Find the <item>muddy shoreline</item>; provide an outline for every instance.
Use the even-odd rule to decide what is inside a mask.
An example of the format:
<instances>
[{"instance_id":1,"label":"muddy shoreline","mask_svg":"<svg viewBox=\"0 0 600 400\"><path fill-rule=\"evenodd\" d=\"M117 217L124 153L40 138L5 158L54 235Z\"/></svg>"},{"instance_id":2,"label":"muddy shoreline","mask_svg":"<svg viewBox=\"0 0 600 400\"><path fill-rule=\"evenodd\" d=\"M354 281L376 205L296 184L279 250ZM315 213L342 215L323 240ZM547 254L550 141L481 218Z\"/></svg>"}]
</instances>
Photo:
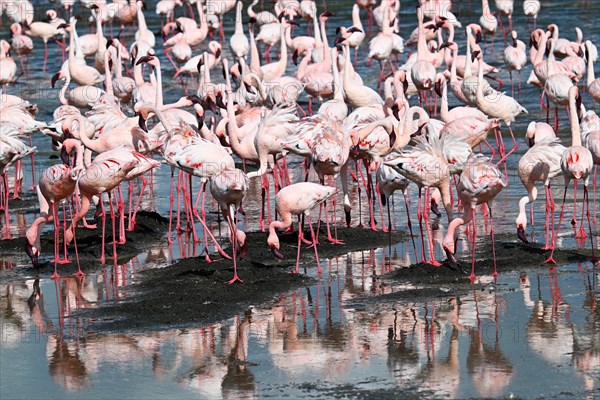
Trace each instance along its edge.
<instances>
[{"instance_id":1,"label":"muddy shoreline","mask_svg":"<svg viewBox=\"0 0 600 400\"><path fill-rule=\"evenodd\" d=\"M313 283L313 279L305 275L307 269L317 268L313 250L306 245L302 246L300 274L296 275L292 273L296 264L297 234L279 234L281 250L286 257L283 261L274 257L266 244L268 233L251 232L246 235L250 244L246 258L237 261L238 274L244 283L226 284L233 276L233 261L213 256L213 263L206 263L203 256L183 259L164 268L145 270L138 274L139 284L126 288L129 300L120 304L103 306L99 308L82 312L77 315L93 319L89 327L93 331L105 332L182 327L193 324L215 322L228 318L253 306L277 301L276 296ZM387 234L354 228L338 228L338 239L345 243L336 246L327 242L323 224L318 248L320 259L338 256L353 251L359 251L386 244L388 240ZM396 232L392 234L392 244L407 240L404 232ZM327 263L321 262L323 268L327 268ZM305 234L310 234L307 228Z\"/></svg>"}]
</instances>

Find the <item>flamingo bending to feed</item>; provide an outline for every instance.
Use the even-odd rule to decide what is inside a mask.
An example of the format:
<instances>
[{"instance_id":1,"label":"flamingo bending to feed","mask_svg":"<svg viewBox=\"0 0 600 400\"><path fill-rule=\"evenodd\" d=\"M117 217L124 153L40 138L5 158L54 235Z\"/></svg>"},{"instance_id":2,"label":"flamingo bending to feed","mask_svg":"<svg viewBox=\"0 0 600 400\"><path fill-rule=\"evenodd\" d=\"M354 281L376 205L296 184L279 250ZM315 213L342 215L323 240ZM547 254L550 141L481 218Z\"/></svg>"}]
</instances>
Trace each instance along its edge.
<instances>
[{"instance_id":1,"label":"flamingo bending to feed","mask_svg":"<svg viewBox=\"0 0 600 400\"><path fill-rule=\"evenodd\" d=\"M540 139L536 138L535 144L520 159L518 165L518 171L519 177L527 191L527 195L522 197L519 202L519 212L516 222L518 238L524 242L528 243L525 233L527 225L527 221L525 209L526 205L535 201L537 197L537 189L534 184L537 182L543 182L545 187L546 201L546 249L550 248L548 243L549 237L549 212L552 212L552 230L554 233L554 207L555 205L550 187L550 180L562 174L562 170L560 167L560 160L562 155L566 148L561 144L559 139L553 136Z\"/></svg>"},{"instance_id":2,"label":"flamingo bending to feed","mask_svg":"<svg viewBox=\"0 0 600 400\"><path fill-rule=\"evenodd\" d=\"M232 246L234 269L234 277L227 283L231 284L237 281L244 282L237 276L237 252L241 250L240 257L244 257L248 247L245 233L237 228L237 212L241 206L244 197L249 187L249 179L243 171L235 169L226 169L214 175L210 179L210 190L213 197L219 205L222 213L229 227L229 233Z\"/></svg>"},{"instance_id":3,"label":"flamingo bending to feed","mask_svg":"<svg viewBox=\"0 0 600 400\"><path fill-rule=\"evenodd\" d=\"M59 203L73 194L76 186L76 172L70 166L63 164L59 164L48 168L42 174L39 181L38 190L38 197L40 201L40 206L41 216L36 219L29 228L26 233L25 253L29 256L34 267L38 269L41 247L40 240L41 232L45 223L54 221L54 242L55 256L52 261L55 265L54 272L51 278L58 278L57 269L57 264L61 264L70 262L67 258L66 240L64 243L64 257L62 260L59 255L60 226L58 218L58 213ZM47 214L51 208L52 214ZM81 274L80 268L77 274ZM62 217L66 219L66 215Z\"/></svg>"},{"instance_id":4,"label":"flamingo bending to feed","mask_svg":"<svg viewBox=\"0 0 600 400\"><path fill-rule=\"evenodd\" d=\"M594 240L591 230L588 191L587 186L594 162L592 154L586 147L582 146L582 142L579 121L579 115L581 98L579 94L579 88L573 85L569 90L569 105L572 142L571 146L563 152L560 163L564 176L565 183L559 223L556 232L553 236L552 248L552 252L546 262L556 264L553 256L556 246L557 235L564 216L564 209L566 198L566 192L571 180L575 180L574 192L576 188L578 180L584 179L584 203L582 206L582 213L580 229L575 237L582 238L586 236L584 228L583 216L587 205L587 216L590 233L590 240L592 244L592 263L596 262L594 254ZM571 223L575 227L577 223L574 209L574 218ZM574 198L574 205L577 200L575 191Z\"/></svg>"},{"instance_id":5,"label":"flamingo bending to feed","mask_svg":"<svg viewBox=\"0 0 600 400\"><path fill-rule=\"evenodd\" d=\"M275 229L286 229L292 225L292 215L298 216L298 225L300 228L300 215L306 215L311 232L311 237L315 252L315 257L319 274L322 272L317 249L317 240L310 219L310 211L336 194L336 188L322 185L310 182L300 182L286 187L280 190L276 196L276 206L281 219L272 221L269 226L269 235L267 243L273 254L280 259L284 259L284 255L280 250L280 243ZM299 227L298 238L298 247L296 268L295 273L299 273L299 264L301 247L303 235Z\"/></svg>"},{"instance_id":6,"label":"flamingo bending to feed","mask_svg":"<svg viewBox=\"0 0 600 400\"><path fill-rule=\"evenodd\" d=\"M455 232L458 227L467 223L473 220L472 268L471 274L468 278L473 282L475 279L475 258L476 230L475 209L477 205L487 204L489 210L491 230L492 248L492 252L494 260L494 267L493 278L497 277L492 210L492 203L494 199L506 185L504 176L495 165L491 164L487 158L480 154L477 155L473 154L470 157L461 175L457 190L458 196L461 200L464 208L464 212L462 217L457 217L450 223L442 244L447 256L451 263L459 264L455 257Z\"/></svg>"}]
</instances>

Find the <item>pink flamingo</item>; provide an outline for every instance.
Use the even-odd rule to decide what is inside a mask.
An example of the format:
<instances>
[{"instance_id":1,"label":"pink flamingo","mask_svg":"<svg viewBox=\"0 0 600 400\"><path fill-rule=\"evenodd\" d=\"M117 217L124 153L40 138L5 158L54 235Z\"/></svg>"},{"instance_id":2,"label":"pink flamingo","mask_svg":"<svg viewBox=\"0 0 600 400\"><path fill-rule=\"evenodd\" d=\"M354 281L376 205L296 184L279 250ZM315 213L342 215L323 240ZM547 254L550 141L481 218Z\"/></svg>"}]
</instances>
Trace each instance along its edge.
<instances>
[{"instance_id":1,"label":"pink flamingo","mask_svg":"<svg viewBox=\"0 0 600 400\"><path fill-rule=\"evenodd\" d=\"M248 178L242 170L235 169L225 169L210 177L210 190L213 197L219 205L222 213L227 222L229 229L230 239L232 243L232 247L234 268L234 277L227 283L231 284L237 281L244 282L237 276L237 252L241 251L240 256L244 258L248 246L245 233L237 228L237 212L241 206L244 197L248 189L249 183Z\"/></svg>"},{"instance_id":2,"label":"pink flamingo","mask_svg":"<svg viewBox=\"0 0 600 400\"><path fill-rule=\"evenodd\" d=\"M505 65L509 73L511 80L512 95L514 98L514 83L512 74L515 70L519 72L519 89L518 93L520 94L521 88L521 71L527 62L526 47L524 42L518 40L518 36L516 31L511 31L512 44L506 47L504 51L504 59Z\"/></svg>"},{"instance_id":3,"label":"pink flamingo","mask_svg":"<svg viewBox=\"0 0 600 400\"><path fill-rule=\"evenodd\" d=\"M55 263L54 272L51 278L58 278L57 269L57 264L62 264L70 262L67 258L66 240L64 243L64 257L62 260L59 255L60 225L58 218L58 213L59 203L73 194L76 186L76 173L69 165L59 164L48 168L42 174L38 184L41 216L36 219L29 228L26 233L25 251L32 261L32 264L36 269L39 265L39 257L41 249L40 240L41 232L45 223L54 221L54 240L55 258L51 261ZM47 215L50 208L52 211L52 215ZM80 268L77 274L81 274ZM66 219L66 215L62 217Z\"/></svg>"},{"instance_id":4,"label":"pink flamingo","mask_svg":"<svg viewBox=\"0 0 600 400\"><path fill-rule=\"evenodd\" d=\"M93 196L109 192L118 186L132 169L138 164L138 160L131 160L123 161L116 158L110 158L110 159L97 162L92 162L80 176L78 182L78 186L82 199L80 211L72 218L71 224L65 234L65 241L68 246L75 238L75 231L77 224L85 215L89 209L91 202ZM112 201L109 201L113 223L113 259L117 260L115 233L115 216L113 210ZM104 248L105 240L105 219L103 213L102 246L101 262L105 262L105 252Z\"/></svg>"},{"instance_id":5,"label":"pink flamingo","mask_svg":"<svg viewBox=\"0 0 600 400\"><path fill-rule=\"evenodd\" d=\"M536 182L543 182L545 187L546 201L546 247L549 248L548 237L549 227L548 216L549 210L554 217L554 203L549 185L551 179L562 174L562 170L560 167L560 159L566 148L560 142L560 140L554 136L538 139L536 136L535 143L520 159L518 165L518 173L521 180L527 191L527 195L522 197L519 202L519 214L516 220L517 231L517 235L523 242L528 243L525 233L527 225L527 221L525 209L526 205L536 200L537 194ZM552 230L554 230L554 221L552 221Z\"/></svg>"},{"instance_id":6,"label":"pink flamingo","mask_svg":"<svg viewBox=\"0 0 600 400\"><path fill-rule=\"evenodd\" d=\"M467 223L473 220L472 270L469 279L473 282L475 279L475 258L476 230L475 209L477 205L488 204L491 226L492 250L494 261L494 267L493 278L497 277L493 224L492 209L492 203L494 199L506 185L504 176L495 165L491 164L486 157L480 154L478 155L473 154L470 158L461 175L459 183L457 187L458 196L461 200L464 208L464 212L462 216L454 219L450 223L442 244L447 256L451 263L459 264L454 256L455 252L455 232L458 227Z\"/></svg>"},{"instance_id":7,"label":"pink flamingo","mask_svg":"<svg viewBox=\"0 0 600 400\"><path fill-rule=\"evenodd\" d=\"M305 215L311 230L311 237L315 252L315 257L318 268L319 274L321 274L321 268L317 248L317 240L310 219L310 211L331 197L336 193L336 188L325 186L310 182L302 182L287 186L279 191L276 197L276 206L280 216L281 220L274 220L269 226L269 235L267 243L273 254L280 259L284 259L284 255L280 250L280 243L275 229L286 229L292 225L292 215L298 216L298 226L300 227L300 215ZM298 238L298 247L296 268L295 273L299 273L299 264L301 247L303 236L302 230L299 227Z\"/></svg>"},{"instance_id":8,"label":"pink flamingo","mask_svg":"<svg viewBox=\"0 0 600 400\"><path fill-rule=\"evenodd\" d=\"M582 146L582 142L579 123L579 107L581 99L579 95L579 90L577 86L572 86L569 90L569 105L572 142L571 146L564 151L561 157L560 165L564 175L565 184L558 229L561 225L564 214L564 208L566 197L566 192L571 180L575 180L574 190L576 190L578 180L584 179L584 203L582 206L582 213L580 229L576 236L582 238L586 236L584 228L583 215L587 205L587 216L590 233L590 240L592 244L592 262L596 262L594 254L594 242L591 230L589 205L587 188L590 174L593 167L594 162L592 154L586 147ZM555 234L553 235L552 252L546 262L556 264L553 255L556 247L556 243L558 228ZM574 210L574 217L571 224L575 227L577 223L575 216L576 210ZM574 204L577 200L575 191L574 198Z\"/></svg>"}]
</instances>

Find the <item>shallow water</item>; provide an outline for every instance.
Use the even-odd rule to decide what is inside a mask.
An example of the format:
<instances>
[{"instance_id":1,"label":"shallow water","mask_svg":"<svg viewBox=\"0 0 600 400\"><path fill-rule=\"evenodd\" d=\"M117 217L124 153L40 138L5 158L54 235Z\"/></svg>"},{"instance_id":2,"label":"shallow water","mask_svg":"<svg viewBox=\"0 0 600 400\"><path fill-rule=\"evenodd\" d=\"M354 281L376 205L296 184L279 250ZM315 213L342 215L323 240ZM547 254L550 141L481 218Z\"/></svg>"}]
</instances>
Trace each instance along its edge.
<instances>
[{"instance_id":1,"label":"shallow water","mask_svg":"<svg viewBox=\"0 0 600 400\"><path fill-rule=\"evenodd\" d=\"M354 398L368 393L396 398L399 393L433 397L573 397L597 396L600 377L599 353L598 274L589 264L559 266L558 272L524 271L530 285L522 284L520 273L503 274L490 290L474 291L458 299L443 297L443 287L439 288L439 297L411 302L371 297L411 288L409 283L386 282L377 277L386 270L383 249L354 253L331 260L323 275L316 285L280 295L272 305L256 305L253 311L212 325L152 332L124 332L102 337L86 329L87 320L72 316L76 310L121 301L128 293L122 289L135 283L138 270L165 266L175 259L202 254L203 244L193 244L183 235L170 247L162 243L124 265L113 266L88 274L83 282L67 276L57 282L48 279L50 272L8 280L3 279L1 296L2 340L0 360L1 398L166 398L181 397L222 398L334 396L338 392ZM539 90L525 86L519 100L531 113L512 124L520 147L508 160L509 186L498 197L494 206L495 232L513 232L518 200L525 193L513 168L527 148L522 138L528 122L545 119L545 111L539 110ZM38 120L49 121L58 101L58 89L50 89L49 78L60 66L60 56L51 42L48 75L39 72L44 46L36 40L31 75L7 90L39 104ZM580 25L586 37L600 44L600 30L595 23L599 8L584 9L565 1L545 2L537 26L558 21L562 35L574 39L573 26ZM154 175L152 196L144 195L143 206L168 216L169 168L163 167ZM36 176L53 163L48 139L36 134ZM12 235L21 237L34 215L30 206L18 209L12 222ZM400 19L402 36L406 39L416 24L413 5L403 2ZM260 208L260 182L254 180L244 206L248 215L258 215ZM416 260L410 244L396 245L393 267L408 265ZM365 192L352 185L353 224L358 224L357 202L361 199L363 224L368 224ZM330 28L350 21L348 1L327 5L337 15L331 19ZM543 240L544 203L541 195L535 207L535 226L528 228L538 241ZM464 25L479 18L480 3L462 2L458 14ZM392 214L398 229L407 228L402 196L396 196ZM165 78L165 101L175 101L181 94L180 82ZM370 86L376 86L378 68L360 62L359 71ZM519 3L515 5L515 26L526 43L527 26ZM489 64L502 66L502 38L497 34L494 54L485 55ZM559 240L560 247L578 246L564 223ZM168 78L174 70L160 50L162 46L158 36L156 49ZM3 268L16 268L29 262L24 253L22 258L3 260ZM149 2L148 25L155 32L160 24L153 12L155 2ZM303 174L296 158L289 158L293 183ZM561 110L560 138L569 143L565 111ZM28 304L34 282L38 276L42 297ZM31 185L30 161L24 161L25 188ZM211 225L217 233L227 229L210 213ZM416 190L412 190L410 210L416 225ZM255 219L245 218L243 226L249 230L259 229ZM434 237L439 241L447 223L443 216ZM489 219L479 218L480 232L489 232ZM504 70L499 75L510 92L509 76ZM584 93L585 107L600 110ZM554 183L555 198L560 198L562 181ZM459 253L469 254L466 240L459 243ZM457 32L461 53L464 49L464 32ZM7 38L8 26L4 19L0 37ZM365 41L359 54L365 58L368 46ZM226 25L226 32L232 32L233 15ZM79 23L79 34L87 33L87 26ZM445 258L437 243L436 259ZM523 74L525 82L532 66L527 65ZM224 54L229 56L229 47L224 44Z\"/></svg>"}]
</instances>

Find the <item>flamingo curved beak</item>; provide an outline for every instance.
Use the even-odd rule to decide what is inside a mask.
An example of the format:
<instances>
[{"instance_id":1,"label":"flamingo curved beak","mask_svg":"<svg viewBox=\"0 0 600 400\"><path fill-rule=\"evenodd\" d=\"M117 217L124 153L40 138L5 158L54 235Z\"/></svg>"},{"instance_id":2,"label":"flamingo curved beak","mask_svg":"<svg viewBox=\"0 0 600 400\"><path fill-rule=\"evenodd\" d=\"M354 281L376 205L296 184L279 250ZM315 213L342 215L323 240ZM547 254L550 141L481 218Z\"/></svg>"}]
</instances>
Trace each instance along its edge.
<instances>
[{"instance_id":1,"label":"flamingo curved beak","mask_svg":"<svg viewBox=\"0 0 600 400\"><path fill-rule=\"evenodd\" d=\"M431 205L430 207L432 212L439 218L443 215L441 213L439 210L437 203L433 200L431 201Z\"/></svg>"},{"instance_id":2,"label":"flamingo curved beak","mask_svg":"<svg viewBox=\"0 0 600 400\"><path fill-rule=\"evenodd\" d=\"M444 246L444 249L447 257L451 264L453 264L457 265L458 263L458 261L454 255L448 248Z\"/></svg>"},{"instance_id":3,"label":"flamingo curved beak","mask_svg":"<svg viewBox=\"0 0 600 400\"><path fill-rule=\"evenodd\" d=\"M270 248L273 255L277 258L281 260L285 259L285 257L281 251L274 246Z\"/></svg>"},{"instance_id":4,"label":"flamingo curved beak","mask_svg":"<svg viewBox=\"0 0 600 400\"><path fill-rule=\"evenodd\" d=\"M25 249L26 254L30 257L32 264L34 268L38 268L39 266L39 252L33 250L33 246L28 242L30 241L26 241L24 251Z\"/></svg>"},{"instance_id":5,"label":"flamingo curved beak","mask_svg":"<svg viewBox=\"0 0 600 400\"><path fill-rule=\"evenodd\" d=\"M519 225L518 229L517 227L517 235L519 239L525 243L529 243L528 239L526 238L525 231L522 225Z\"/></svg>"},{"instance_id":6,"label":"flamingo curved beak","mask_svg":"<svg viewBox=\"0 0 600 400\"><path fill-rule=\"evenodd\" d=\"M242 259L245 258L248 252L248 250L249 246L247 242L245 242L244 245L241 246L238 253L240 258Z\"/></svg>"}]
</instances>

